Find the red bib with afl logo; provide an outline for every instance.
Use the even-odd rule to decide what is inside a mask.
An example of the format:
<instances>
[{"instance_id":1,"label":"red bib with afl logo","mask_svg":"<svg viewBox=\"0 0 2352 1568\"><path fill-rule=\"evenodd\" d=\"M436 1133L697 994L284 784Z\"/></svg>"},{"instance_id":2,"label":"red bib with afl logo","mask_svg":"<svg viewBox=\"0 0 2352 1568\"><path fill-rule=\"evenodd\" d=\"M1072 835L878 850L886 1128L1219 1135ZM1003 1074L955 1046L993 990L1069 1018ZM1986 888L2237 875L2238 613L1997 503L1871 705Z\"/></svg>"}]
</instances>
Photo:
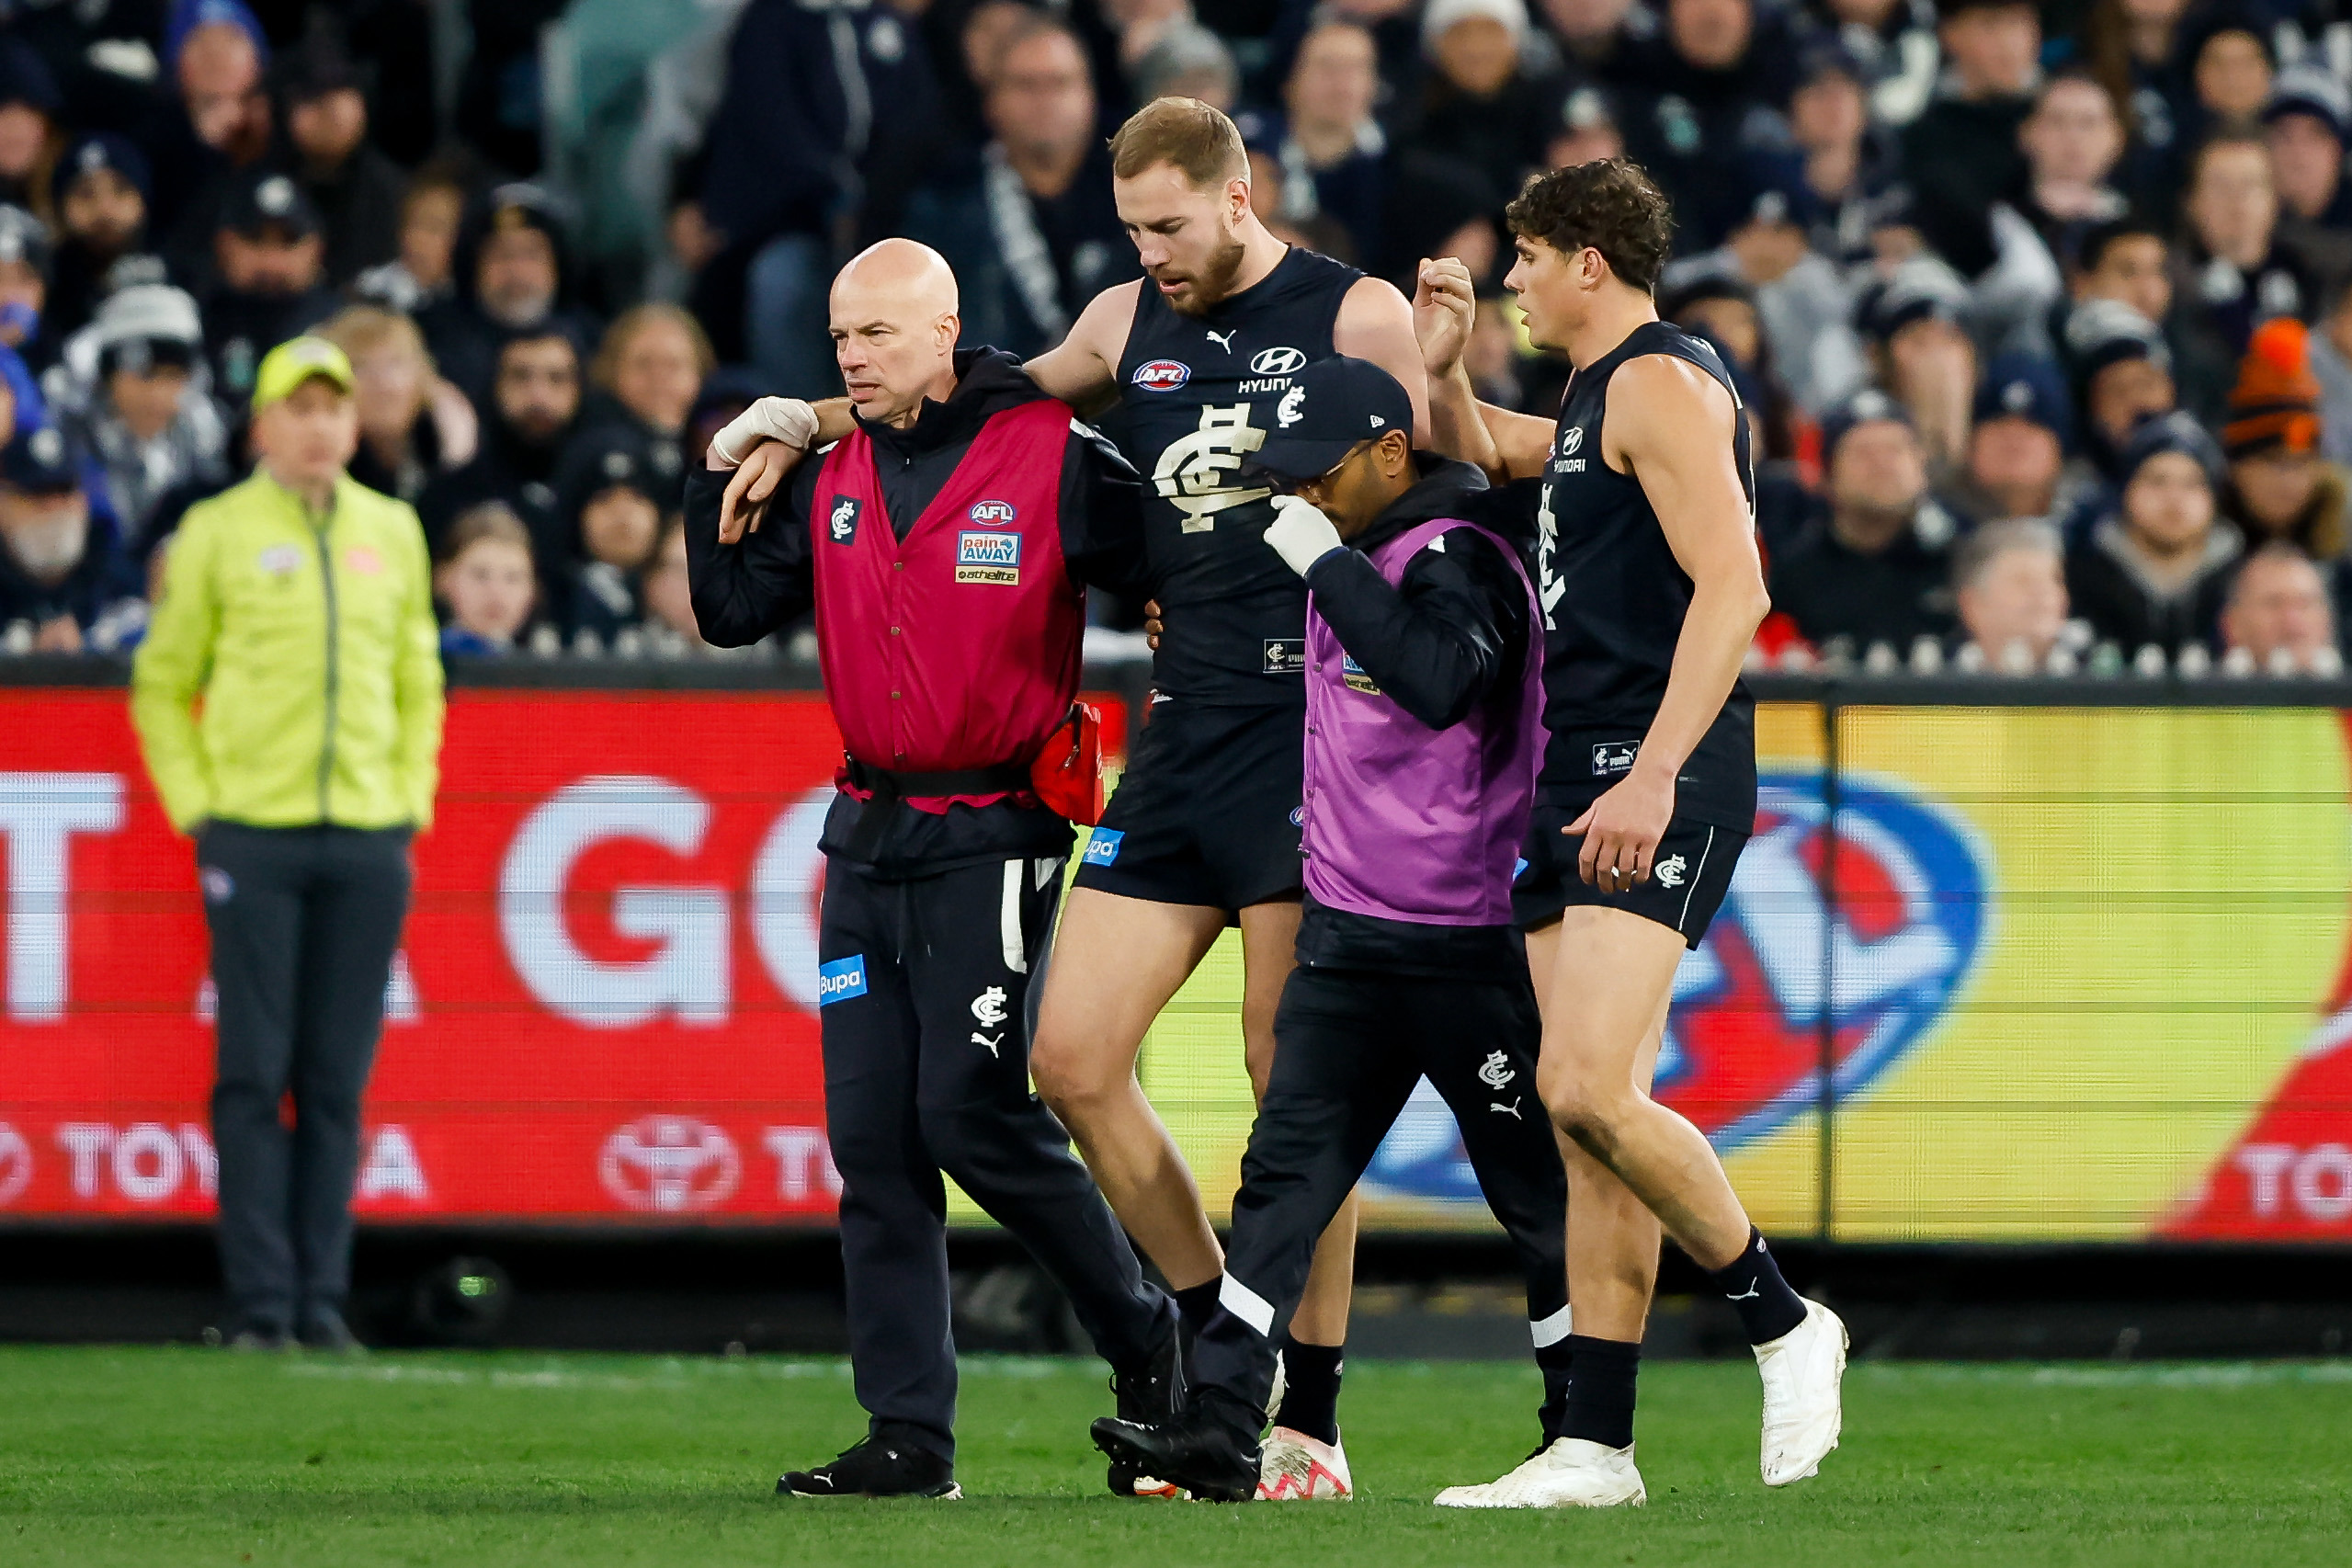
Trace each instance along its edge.
<instances>
[{"instance_id":1,"label":"red bib with afl logo","mask_svg":"<svg viewBox=\"0 0 2352 1568\"><path fill-rule=\"evenodd\" d=\"M862 764L894 772L942 772L1030 762L1069 714L1080 675L1085 602L1062 559L1058 506L1071 411L1059 401L1040 399L990 416L939 493L900 540L885 511L869 438L858 429L831 449L821 472L811 512L817 632L824 681L848 753Z\"/></svg>"}]
</instances>

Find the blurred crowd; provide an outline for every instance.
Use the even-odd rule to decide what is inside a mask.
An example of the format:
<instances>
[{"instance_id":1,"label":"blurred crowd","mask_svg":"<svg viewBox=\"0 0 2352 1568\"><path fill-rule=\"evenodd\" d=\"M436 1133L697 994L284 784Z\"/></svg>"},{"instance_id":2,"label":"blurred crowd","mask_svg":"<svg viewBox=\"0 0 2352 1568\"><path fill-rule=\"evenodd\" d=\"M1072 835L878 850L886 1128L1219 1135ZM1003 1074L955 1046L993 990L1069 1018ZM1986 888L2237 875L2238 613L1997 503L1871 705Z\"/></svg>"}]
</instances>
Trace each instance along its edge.
<instances>
[{"instance_id":1,"label":"blurred crowd","mask_svg":"<svg viewBox=\"0 0 2352 1568\"><path fill-rule=\"evenodd\" d=\"M1490 402L1548 415L1566 368L1527 350L1501 283L1511 256L1499 211L1528 172L1619 153L1641 161L1675 199L1680 230L1661 310L1722 349L1759 438L1758 523L1777 608L1755 654L1773 667L2336 674L2352 620L2352 5L2336 0L526 0L460 8L421 0L0 0L0 652L121 649L142 634L146 585L184 508L243 472L244 403L261 352L310 328L343 345L358 372L362 482L415 504L426 529L451 653L695 651L676 509L685 463L755 394L835 392L824 295L839 260L882 234L922 238L956 266L968 338L1028 355L1053 345L1093 293L1139 270L1114 207L1104 136L1141 101L1186 93L1229 109L1252 147L1254 202L1279 233L1410 288L1419 257L1458 255L1483 282L1474 377Z\"/></svg>"}]
</instances>

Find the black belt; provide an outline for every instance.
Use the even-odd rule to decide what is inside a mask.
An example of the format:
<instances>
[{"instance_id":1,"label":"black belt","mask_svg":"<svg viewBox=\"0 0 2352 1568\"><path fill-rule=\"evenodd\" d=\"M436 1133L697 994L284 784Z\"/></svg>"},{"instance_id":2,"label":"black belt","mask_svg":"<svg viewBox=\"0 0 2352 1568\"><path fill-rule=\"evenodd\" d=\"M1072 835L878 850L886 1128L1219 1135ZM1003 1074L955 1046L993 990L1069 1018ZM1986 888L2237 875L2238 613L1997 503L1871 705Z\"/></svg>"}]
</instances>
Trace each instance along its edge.
<instances>
[{"instance_id":1,"label":"black belt","mask_svg":"<svg viewBox=\"0 0 2352 1568\"><path fill-rule=\"evenodd\" d=\"M846 782L870 794L844 853L851 861L871 864L904 799L1011 793L1030 787L1030 769L1026 764L1007 763L975 768L929 772L898 772L871 767L854 757L845 757Z\"/></svg>"}]
</instances>

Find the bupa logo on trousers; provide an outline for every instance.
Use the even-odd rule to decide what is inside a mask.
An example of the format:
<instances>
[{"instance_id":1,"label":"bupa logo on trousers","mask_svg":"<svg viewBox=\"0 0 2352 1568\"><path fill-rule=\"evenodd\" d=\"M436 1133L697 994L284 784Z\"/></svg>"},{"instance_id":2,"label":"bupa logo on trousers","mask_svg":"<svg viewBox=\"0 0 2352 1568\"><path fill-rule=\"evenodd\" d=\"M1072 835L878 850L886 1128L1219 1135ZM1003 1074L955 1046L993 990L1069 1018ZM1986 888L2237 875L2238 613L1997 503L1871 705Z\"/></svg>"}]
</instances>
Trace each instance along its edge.
<instances>
[{"instance_id":1,"label":"bupa logo on trousers","mask_svg":"<svg viewBox=\"0 0 2352 1568\"><path fill-rule=\"evenodd\" d=\"M984 529L969 529L959 533L956 582L1012 585L1018 583L1022 536L1017 532Z\"/></svg>"},{"instance_id":2,"label":"bupa logo on trousers","mask_svg":"<svg viewBox=\"0 0 2352 1568\"><path fill-rule=\"evenodd\" d=\"M860 954L820 964L817 1000L820 1006L865 995L869 990L864 957Z\"/></svg>"}]
</instances>

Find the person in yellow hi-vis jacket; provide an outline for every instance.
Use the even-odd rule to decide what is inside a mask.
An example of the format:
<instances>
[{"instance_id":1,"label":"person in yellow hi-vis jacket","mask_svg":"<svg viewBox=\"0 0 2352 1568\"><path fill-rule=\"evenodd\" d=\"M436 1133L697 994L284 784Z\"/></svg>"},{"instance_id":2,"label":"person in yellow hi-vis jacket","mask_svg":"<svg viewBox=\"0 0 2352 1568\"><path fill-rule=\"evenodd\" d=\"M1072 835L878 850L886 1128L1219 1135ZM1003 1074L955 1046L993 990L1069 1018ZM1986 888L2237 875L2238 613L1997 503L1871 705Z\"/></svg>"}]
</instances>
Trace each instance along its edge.
<instances>
[{"instance_id":1,"label":"person in yellow hi-vis jacket","mask_svg":"<svg viewBox=\"0 0 2352 1568\"><path fill-rule=\"evenodd\" d=\"M131 710L146 763L171 824L194 837L217 995L218 1072L210 1107L218 1162L219 1250L233 1312L230 1343L247 1348L354 1347L346 1321L360 1103L381 1029L385 991L410 892L409 839L431 823L445 709L426 547L413 508L358 484L345 470L358 440L352 369L340 347L309 335L277 346L261 361L252 396L253 476L190 510L169 544L161 594L133 669ZM290 1131L279 1109L290 1091L295 1114Z\"/></svg>"}]
</instances>

